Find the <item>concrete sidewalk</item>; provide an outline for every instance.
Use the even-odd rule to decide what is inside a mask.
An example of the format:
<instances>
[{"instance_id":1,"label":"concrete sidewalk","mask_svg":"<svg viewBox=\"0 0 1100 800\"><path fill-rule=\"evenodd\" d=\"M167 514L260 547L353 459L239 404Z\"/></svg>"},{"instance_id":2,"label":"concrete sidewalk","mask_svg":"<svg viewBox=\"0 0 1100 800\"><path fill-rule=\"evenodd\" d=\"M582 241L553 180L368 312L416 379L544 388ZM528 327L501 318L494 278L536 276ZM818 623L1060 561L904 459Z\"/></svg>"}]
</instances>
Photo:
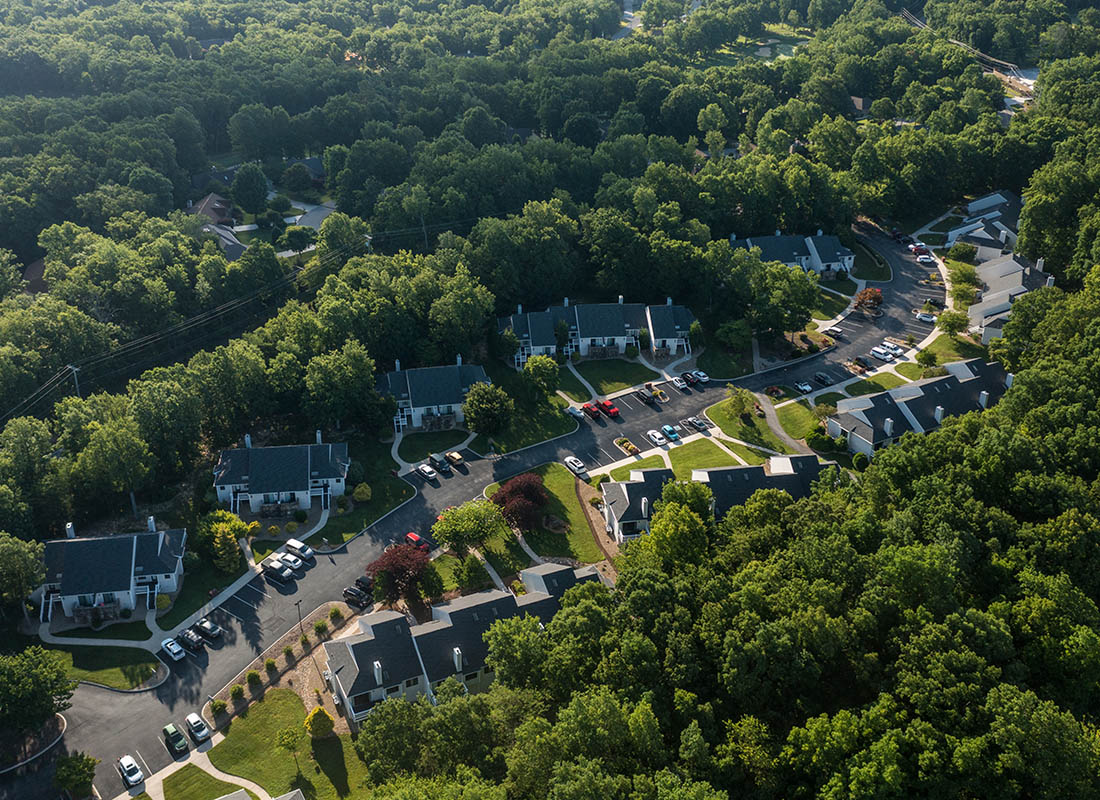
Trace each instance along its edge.
<instances>
[{"instance_id":1,"label":"concrete sidewalk","mask_svg":"<svg viewBox=\"0 0 1100 800\"><path fill-rule=\"evenodd\" d=\"M166 767L151 775L146 776L145 781L138 786L117 795L113 800L129 800L142 791L153 800L166 800L163 785L165 779L188 764L192 764L218 780L249 790L260 800L271 800L271 796L260 786L246 779L220 771L212 763L209 758L208 751L225 739L222 733L214 733L211 739L190 750L186 757L174 761Z\"/></svg>"}]
</instances>

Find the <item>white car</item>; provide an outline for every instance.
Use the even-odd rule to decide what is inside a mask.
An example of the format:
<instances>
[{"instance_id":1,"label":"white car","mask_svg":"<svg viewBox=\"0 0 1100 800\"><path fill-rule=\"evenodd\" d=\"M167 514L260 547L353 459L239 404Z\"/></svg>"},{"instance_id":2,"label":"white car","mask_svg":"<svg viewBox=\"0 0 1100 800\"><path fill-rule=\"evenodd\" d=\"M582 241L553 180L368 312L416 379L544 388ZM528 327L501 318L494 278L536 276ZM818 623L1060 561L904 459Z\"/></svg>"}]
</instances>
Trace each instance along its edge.
<instances>
[{"instance_id":1,"label":"white car","mask_svg":"<svg viewBox=\"0 0 1100 800\"><path fill-rule=\"evenodd\" d=\"M922 254L917 257L918 263L925 264L935 264L935 259L931 256Z\"/></svg>"},{"instance_id":2,"label":"white car","mask_svg":"<svg viewBox=\"0 0 1100 800\"><path fill-rule=\"evenodd\" d=\"M903 348L889 341L883 341L880 347L890 352L896 356L901 356L904 352Z\"/></svg>"},{"instance_id":3,"label":"white car","mask_svg":"<svg viewBox=\"0 0 1100 800\"><path fill-rule=\"evenodd\" d=\"M584 420L584 414L580 409L573 406L569 406L565 408L565 413L579 420Z\"/></svg>"},{"instance_id":4,"label":"white car","mask_svg":"<svg viewBox=\"0 0 1100 800\"><path fill-rule=\"evenodd\" d=\"M671 381L672 385L676 388L682 391L686 391L688 388L686 381L679 377L674 377Z\"/></svg>"},{"instance_id":5,"label":"white car","mask_svg":"<svg viewBox=\"0 0 1100 800\"><path fill-rule=\"evenodd\" d=\"M694 370L693 373L698 380L702 383L707 383L710 379L706 372L699 370Z\"/></svg>"},{"instance_id":6,"label":"white car","mask_svg":"<svg viewBox=\"0 0 1100 800\"><path fill-rule=\"evenodd\" d=\"M204 720L196 713L190 713L185 719L185 723L189 733L195 742L200 742L210 738L211 733Z\"/></svg>"},{"instance_id":7,"label":"white car","mask_svg":"<svg viewBox=\"0 0 1100 800\"><path fill-rule=\"evenodd\" d=\"M926 312L919 312L914 316L918 321L931 324L935 324L936 318L933 314Z\"/></svg>"},{"instance_id":8,"label":"white car","mask_svg":"<svg viewBox=\"0 0 1100 800\"><path fill-rule=\"evenodd\" d=\"M875 347L871 349L870 354L877 359L887 362L894 360L894 355L890 351L885 349L882 347Z\"/></svg>"},{"instance_id":9,"label":"white car","mask_svg":"<svg viewBox=\"0 0 1100 800\"><path fill-rule=\"evenodd\" d=\"M291 569L296 571L303 569L303 562L296 556L287 552L285 552L278 555L281 562Z\"/></svg>"},{"instance_id":10,"label":"white car","mask_svg":"<svg viewBox=\"0 0 1100 800\"><path fill-rule=\"evenodd\" d=\"M568 456L563 459L563 463L575 474L579 476L585 472L586 468L583 462L578 458L574 456Z\"/></svg>"},{"instance_id":11,"label":"white car","mask_svg":"<svg viewBox=\"0 0 1100 800\"><path fill-rule=\"evenodd\" d=\"M656 445L663 445L667 444L667 440L663 434L653 428L652 430L647 431L646 436Z\"/></svg>"},{"instance_id":12,"label":"white car","mask_svg":"<svg viewBox=\"0 0 1100 800\"><path fill-rule=\"evenodd\" d=\"M431 466L426 463L420 465L416 468L418 473L424 478L428 480L435 480L437 477L437 473Z\"/></svg>"},{"instance_id":13,"label":"white car","mask_svg":"<svg viewBox=\"0 0 1100 800\"><path fill-rule=\"evenodd\" d=\"M809 383L804 381L799 382L795 383L795 388L799 391L803 393L810 393L814 390L813 386Z\"/></svg>"},{"instance_id":14,"label":"white car","mask_svg":"<svg viewBox=\"0 0 1100 800\"><path fill-rule=\"evenodd\" d=\"M178 661L184 659L186 654L182 647L176 642L174 638L167 638L161 642L161 646L164 650L173 660Z\"/></svg>"},{"instance_id":15,"label":"white car","mask_svg":"<svg viewBox=\"0 0 1100 800\"><path fill-rule=\"evenodd\" d=\"M144 776L142 771L133 757L129 755L124 755L118 761L118 768L124 782L127 787L132 787L137 785L144 781Z\"/></svg>"}]
</instances>

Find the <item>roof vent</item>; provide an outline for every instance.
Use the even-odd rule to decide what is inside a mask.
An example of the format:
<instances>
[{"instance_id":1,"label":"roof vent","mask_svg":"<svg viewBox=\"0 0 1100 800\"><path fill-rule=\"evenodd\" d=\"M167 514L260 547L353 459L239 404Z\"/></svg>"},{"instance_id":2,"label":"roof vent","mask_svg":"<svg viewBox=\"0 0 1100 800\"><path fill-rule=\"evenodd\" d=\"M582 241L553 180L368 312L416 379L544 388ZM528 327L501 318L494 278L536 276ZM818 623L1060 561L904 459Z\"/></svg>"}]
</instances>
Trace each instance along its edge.
<instances>
[{"instance_id":1,"label":"roof vent","mask_svg":"<svg viewBox=\"0 0 1100 800\"><path fill-rule=\"evenodd\" d=\"M649 502L647 497L643 497L641 500L641 515L643 519L648 518L649 506Z\"/></svg>"},{"instance_id":2,"label":"roof vent","mask_svg":"<svg viewBox=\"0 0 1100 800\"><path fill-rule=\"evenodd\" d=\"M463 661L461 649L458 647L454 647L452 653L454 666L456 672L461 672L463 668Z\"/></svg>"},{"instance_id":3,"label":"roof vent","mask_svg":"<svg viewBox=\"0 0 1100 800\"><path fill-rule=\"evenodd\" d=\"M395 364L394 371L397 372L401 372L401 364L400 359L395 359Z\"/></svg>"},{"instance_id":4,"label":"roof vent","mask_svg":"<svg viewBox=\"0 0 1100 800\"><path fill-rule=\"evenodd\" d=\"M65 528L65 532L66 538L71 539L76 538L75 528L72 522L67 522Z\"/></svg>"},{"instance_id":5,"label":"roof vent","mask_svg":"<svg viewBox=\"0 0 1100 800\"><path fill-rule=\"evenodd\" d=\"M153 516L147 516L147 530L150 532L156 532L156 527L155 520Z\"/></svg>"},{"instance_id":6,"label":"roof vent","mask_svg":"<svg viewBox=\"0 0 1100 800\"><path fill-rule=\"evenodd\" d=\"M622 305L623 303L624 305L624 296L622 295L618 295L618 304Z\"/></svg>"},{"instance_id":7,"label":"roof vent","mask_svg":"<svg viewBox=\"0 0 1100 800\"><path fill-rule=\"evenodd\" d=\"M318 445L322 444L322 432L319 428L315 432L315 440Z\"/></svg>"},{"instance_id":8,"label":"roof vent","mask_svg":"<svg viewBox=\"0 0 1100 800\"><path fill-rule=\"evenodd\" d=\"M246 448L252 448L252 442L250 434L246 433L244 437L244 443Z\"/></svg>"}]
</instances>

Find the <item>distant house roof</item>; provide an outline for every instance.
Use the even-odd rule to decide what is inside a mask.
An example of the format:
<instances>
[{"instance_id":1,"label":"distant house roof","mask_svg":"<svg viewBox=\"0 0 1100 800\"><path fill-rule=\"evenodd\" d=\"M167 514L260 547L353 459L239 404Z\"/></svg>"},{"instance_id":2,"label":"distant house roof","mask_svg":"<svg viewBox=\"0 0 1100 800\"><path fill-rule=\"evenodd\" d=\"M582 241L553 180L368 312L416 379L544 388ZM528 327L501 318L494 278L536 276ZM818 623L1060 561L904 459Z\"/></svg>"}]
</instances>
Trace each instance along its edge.
<instances>
[{"instance_id":1,"label":"distant house roof","mask_svg":"<svg viewBox=\"0 0 1100 800\"><path fill-rule=\"evenodd\" d=\"M24 291L30 294L37 294L48 290L48 285L44 278L45 263L44 258L39 258L26 266L23 274L23 278L27 283Z\"/></svg>"},{"instance_id":2,"label":"distant house roof","mask_svg":"<svg viewBox=\"0 0 1100 800\"><path fill-rule=\"evenodd\" d=\"M810 238L822 262L827 264L840 262L843 258L854 256L854 253L840 242L839 238L833 235L817 235Z\"/></svg>"},{"instance_id":3,"label":"distant house roof","mask_svg":"<svg viewBox=\"0 0 1100 800\"><path fill-rule=\"evenodd\" d=\"M312 156L313 157L287 159L285 163L286 169L296 164L300 163L304 165L310 173L311 177L317 179L325 176L322 159L318 157Z\"/></svg>"},{"instance_id":4,"label":"distant house roof","mask_svg":"<svg viewBox=\"0 0 1100 800\"><path fill-rule=\"evenodd\" d=\"M760 247L762 261L778 261L782 263L794 263L801 259L807 259L811 256L804 236L788 235L773 235L769 236L753 236L746 240L750 247Z\"/></svg>"},{"instance_id":5,"label":"distant house roof","mask_svg":"<svg viewBox=\"0 0 1100 800\"><path fill-rule=\"evenodd\" d=\"M210 193L187 209L189 213L205 216L212 222L220 225L232 222L232 202L224 197L215 193Z\"/></svg>"},{"instance_id":6,"label":"distant house roof","mask_svg":"<svg viewBox=\"0 0 1100 800\"><path fill-rule=\"evenodd\" d=\"M239 240L231 229L224 225L209 223L202 226L203 232L211 234L215 237L220 248L228 261L234 261L240 258L248 247Z\"/></svg>"},{"instance_id":7,"label":"distant house roof","mask_svg":"<svg viewBox=\"0 0 1100 800\"><path fill-rule=\"evenodd\" d=\"M191 176L191 184L193 189L199 191L207 190L211 183L228 188L234 179L239 165L228 168L224 170L219 170L211 169L207 171L196 173Z\"/></svg>"},{"instance_id":8,"label":"distant house roof","mask_svg":"<svg viewBox=\"0 0 1100 800\"><path fill-rule=\"evenodd\" d=\"M643 328L649 329L652 338L659 339L685 338L695 317L687 307L666 302L663 306L620 302L553 306L538 312L524 312L519 308L515 314L498 318L498 331L512 330L521 342L533 347L551 347L557 344L556 330L560 321L564 320L573 338L621 338L628 335L634 335Z\"/></svg>"},{"instance_id":9,"label":"distant house roof","mask_svg":"<svg viewBox=\"0 0 1100 800\"><path fill-rule=\"evenodd\" d=\"M491 383L482 365L451 365L392 371L380 377L378 383L378 391L392 395L399 403L406 402L412 407L456 406L461 404L472 385L480 382Z\"/></svg>"},{"instance_id":10,"label":"distant house roof","mask_svg":"<svg viewBox=\"0 0 1100 800\"><path fill-rule=\"evenodd\" d=\"M310 487L310 480L345 478L349 463L347 443L329 443L323 444L264 447L248 447L223 450L214 471L215 486L246 485L250 494L303 491Z\"/></svg>"},{"instance_id":11,"label":"distant house roof","mask_svg":"<svg viewBox=\"0 0 1100 800\"><path fill-rule=\"evenodd\" d=\"M327 205L322 205L311 209L300 217L295 224L305 227L309 227L319 231L324 220L335 211L335 208Z\"/></svg>"},{"instance_id":12,"label":"distant house roof","mask_svg":"<svg viewBox=\"0 0 1100 800\"><path fill-rule=\"evenodd\" d=\"M166 531L146 532L102 537L59 539L46 542L44 554L45 574L44 583L60 585L60 593L64 596L129 591L133 578L143 575L168 574L175 571L178 559L183 554L186 538L184 528Z\"/></svg>"},{"instance_id":13,"label":"distant house roof","mask_svg":"<svg viewBox=\"0 0 1100 800\"><path fill-rule=\"evenodd\" d=\"M651 338L655 340L666 339L686 339L695 318L689 309L680 305L667 305L653 305L648 308Z\"/></svg>"},{"instance_id":14,"label":"distant house roof","mask_svg":"<svg viewBox=\"0 0 1100 800\"><path fill-rule=\"evenodd\" d=\"M617 481L605 482L601 485L604 501L610 509L615 518L621 521L635 521L650 518L652 514L652 504L660 498L664 485L675 478L673 471L667 468L654 468L656 469L630 470L629 481Z\"/></svg>"}]
</instances>

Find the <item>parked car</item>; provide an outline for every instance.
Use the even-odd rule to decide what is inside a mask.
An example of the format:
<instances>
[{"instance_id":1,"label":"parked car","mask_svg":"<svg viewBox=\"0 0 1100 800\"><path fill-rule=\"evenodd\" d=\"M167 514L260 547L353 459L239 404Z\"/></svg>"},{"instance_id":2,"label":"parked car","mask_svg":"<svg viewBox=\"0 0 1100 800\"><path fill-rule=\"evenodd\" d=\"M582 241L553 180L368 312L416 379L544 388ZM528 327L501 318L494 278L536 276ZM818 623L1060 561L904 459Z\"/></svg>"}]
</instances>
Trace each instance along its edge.
<instances>
[{"instance_id":1,"label":"parked car","mask_svg":"<svg viewBox=\"0 0 1100 800\"><path fill-rule=\"evenodd\" d=\"M930 255L926 254L922 254L918 256L917 261L922 264L935 264L935 259Z\"/></svg>"},{"instance_id":2,"label":"parked car","mask_svg":"<svg viewBox=\"0 0 1100 800\"><path fill-rule=\"evenodd\" d=\"M600 410L609 417L616 418L620 416L619 409L609 400L598 401L597 405Z\"/></svg>"},{"instance_id":3,"label":"parked car","mask_svg":"<svg viewBox=\"0 0 1100 800\"><path fill-rule=\"evenodd\" d=\"M355 587L361 591L369 595L373 592L373 579L368 575L363 575L356 578L354 582Z\"/></svg>"},{"instance_id":4,"label":"parked car","mask_svg":"<svg viewBox=\"0 0 1100 800\"><path fill-rule=\"evenodd\" d=\"M680 436L676 431L673 426L669 424L666 424L662 426L661 430L664 435L670 442L679 440Z\"/></svg>"},{"instance_id":5,"label":"parked car","mask_svg":"<svg viewBox=\"0 0 1100 800\"><path fill-rule=\"evenodd\" d=\"M709 375L705 372L701 370L694 370L693 373L700 383L706 383L710 381Z\"/></svg>"},{"instance_id":6,"label":"parked car","mask_svg":"<svg viewBox=\"0 0 1100 800\"><path fill-rule=\"evenodd\" d=\"M914 243L914 239L908 235L902 235L899 239L900 243L906 245Z\"/></svg>"},{"instance_id":7,"label":"parked car","mask_svg":"<svg viewBox=\"0 0 1100 800\"><path fill-rule=\"evenodd\" d=\"M809 383L805 381L800 381L795 383L795 388L799 391L803 393L809 393L813 391L813 386Z\"/></svg>"},{"instance_id":8,"label":"parked car","mask_svg":"<svg viewBox=\"0 0 1100 800\"><path fill-rule=\"evenodd\" d=\"M926 323L930 324L934 324L936 321L936 316L930 313L926 312L918 312L915 316L916 320Z\"/></svg>"},{"instance_id":9,"label":"parked car","mask_svg":"<svg viewBox=\"0 0 1100 800\"><path fill-rule=\"evenodd\" d=\"M438 476L435 470L427 463L424 463L417 466L416 470L425 480L436 480Z\"/></svg>"},{"instance_id":10,"label":"parked car","mask_svg":"<svg viewBox=\"0 0 1100 800\"><path fill-rule=\"evenodd\" d=\"M142 771L133 757L127 754L121 757L117 762L117 766L124 783L128 787L136 786L144 780L144 776Z\"/></svg>"},{"instance_id":11,"label":"parked car","mask_svg":"<svg viewBox=\"0 0 1100 800\"><path fill-rule=\"evenodd\" d=\"M815 381L825 386L831 385L833 382L832 378L827 374L823 372L818 372L813 376Z\"/></svg>"},{"instance_id":12,"label":"parked car","mask_svg":"<svg viewBox=\"0 0 1100 800\"><path fill-rule=\"evenodd\" d=\"M658 446L668 444L666 439L658 430L652 429L646 432L646 436L652 441L652 443Z\"/></svg>"},{"instance_id":13,"label":"parked car","mask_svg":"<svg viewBox=\"0 0 1100 800\"><path fill-rule=\"evenodd\" d=\"M635 391L635 396L644 403L648 404L652 404L656 402L656 399L653 393L649 389L641 388Z\"/></svg>"},{"instance_id":14,"label":"parked car","mask_svg":"<svg viewBox=\"0 0 1100 800\"><path fill-rule=\"evenodd\" d=\"M311 561L315 559L315 554L311 547L296 539L289 539L286 543L286 550L295 555L304 561Z\"/></svg>"},{"instance_id":15,"label":"parked car","mask_svg":"<svg viewBox=\"0 0 1100 800\"><path fill-rule=\"evenodd\" d=\"M281 562L293 571L300 571L303 567L303 562L296 556L288 552L284 552L278 556Z\"/></svg>"},{"instance_id":16,"label":"parked car","mask_svg":"<svg viewBox=\"0 0 1100 800\"><path fill-rule=\"evenodd\" d=\"M825 328L822 332L825 334L837 339L843 339L844 331L838 327L834 327Z\"/></svg>"},{"instance_id":17,"label":"parked car","mask_svg":"<svg viewBox=\"0 0 1100 800\"><path fill-rule=\"evenodd\" d=\"M171 754L176 755L187 752L189 748L186 739L183 734L173 722L163 727L162 732L166 746Z\"/></svg>"},{"instance_id":18,"label":"parked car","mask_svg":"<svg viewBox=\"0 0 1100 800\"><path fill-rule=\"evenodd\" d=\"M688 418L687 422L698 430L703 431L707 430L707 426L705 422L698 417L694 416Z\"/></svg>"},{"instance_id":19,"label":"parked car","mask_svg":"<svg viewBox=\"0 0 1100 800\"><path fill-rule=\"evenodd\" d=\"M171 638L167 638L161 642L161 646L171 659L177 661L184 659L186 655L185 651L178 642Z\"/></svg>"},{"instance_id":20,"label":"parked car","mask_svg":"<svg viewBox=\"0 0 1100 800\"><path fill-rule=\"evenodd\" d=\"M856 365L865 369L870 369L874 367L873 363L867 359L861 356L857 356L853 358L853 361Z\"/></svg>"},{"instance_id":21,"label":"parked car","mask_svg":"<svg viewBox=\"0 0 1100 800\"><path fill-rule=\"evenodd\" d=\"M572 406L567 406L564 410L566 414L567 414L579 420L583 420L585 416L583 412L579 408Z\"/></svg>"},{"instance_id":22,"label":"parked car","mask_svg":"<svg viewBox=\"0 0 1100 800\"><path fill-rule=\"evenodd\" d=\"M900 356L904 354L904 349L897 344L884 340L880 346L881 347L896 356Z\"/></svg>"},{"instance_id":23,"label":"parked car","mask_svg":"<svg viewBox=\"0 0 1100 800\"><path fill-rule=\"evenodd\" d=\"M446 474L451 472L451 464L441 453L433 453L428 456L428 461L431 466L438 471Z\"/></svg>"},{"instance_id":24,"label":"parked car","mask_svg":"<svg viewBox=\"0 0 1100 800\"><path fill-rule=\"evenodd\" d=\"M365 593L357 587L345 587L342 591L342 597L344 601L351 605L360 609L366 608L370 601Z\"/></svg>"},{"instance_id":25,"label":"parked car","mask_svg":"<svg viewBox=\"0 0 1100 800\"><path fill-rule=\"evenodd\" d=\"M674 377L671 381L672 385L676 388L682 391L687 391L689 387L687 383L683 378L679 377Z\"/></svg>"},{"instance_id":26,"label":"parked car","mask_svg":"<svg viewBox=\"0 0 1100 800\"><path fill-rule=\"evenodd\" d=\"M575 456L568 456L563 459L563 462L568 469L576 475L581 475L587 470L584 464L580 459Z\"/></svg>"},{"instance_id":27,"label":"parked car","mask_svg":"<svg viewBox=\"0 0 1100 800\"><path fill-rule=\"evenodd\" d=\"M193 653L201 652L204 648L204 641L196 632L190 629L186 629L177 635L177 642L185 649Z\"/></svg>"},{"instance_id":28,"label":"parked car","mask_svg":"<svg viewBox=\"0 0 1100 800\"><path fill-rule=\"evenodd\" d=\"M185 717L185 724L192 739L197 743L210 738L211 733L208 727L199 714L193 712Z\"/></svg>"},{"instance_id":29,"label":"parked car","mask_svg":"<svg viewBox=\"0 0 1100 800\"><path fill-rule=\"evenodd\" d=\"M915 252L916 250L926 248L927 246L925 243L915 240L908 243L908 248L911 252Z\"/></svg>"},{"instance_id":30,"label":"parked car","mask_svg":"<svg viewBox=\"0 0 1100 800\"><path fill-rule=\"evenodd\" d=\"M458 467L464 465L464 457L457 451L449 451L443 455L449 463L454 467Z\"/></svg>"},{"instance_id":31,"label":"parked car","mask_svg":"<svg viewBox=\"0 0 1100 800\"><path fill-rule=\"evenodd\" d=\"M430 550L430 545L425 539L414 532L407 532L404 537L404 543L425 551Z\"/></svg>"},{"instance_id":32,"label":"parked car","mask_svg":"<svg viewBox=\"0 0 1100 800\"><path fill-rule=\"evenodd\" d=\"M220 638L224 631L215 623L204 617L197 622L193 627L196 632L205 639L212 640Z\"/></svg>"},{"instance_id":33,"label":"parked car","mask_svg":"<svg viewBox=\"0 0 1100 800\"><path fill-rule=\"evenodd\" d=\"M264 575L280 583L284 583L292 579L293 575L291 571L278 557L273 555L265 559L261 564L261 568Z\"/></svg>"},{"instance_id":34,"label":"parked car","mask_svg":"<svg viewBox=\"0 0 1100 800\"><path fill-rule=\"evenodd\" d=\"M881 347L877 346L871 349L870 354L877 359L887 362L894 360L894 355L889 351Z\"/></svg>"},{"instance_id":35,"label":"parked car","mask_svg":"<svg viewBox=\"0 0 1100 800\"><path fill-rule=\"evenodd\" d=\"M921 256L931 256L931 251L924 247L917 247L912 253L919 258Z\"/></svg>"},{"instance_id":36,"label":"parked car","mask_svg":"<svg viewBox=\"0 0 1100 800\"><path fill-rule=\"evenodd\" d=\"M681 377L689 386L693 386L699 382L699 379L693 372L688 371L681 373Z\"/></svg>"},{"instance_id":37,"label":"parked car","mask_svg":"<svg viewBox=\"0 0 1100 800\"><path fill-rule=\"evenodd\" d=\"M598 419L600 416L600 411L592 403L586 403L580 407L582 412L591 419Z\"/></svg>"},{"instance_id":38,"label":"parked car","mask_svg":"<svg viewBox=\"0 0 1100 800\"><path fill-rule=\"evenodd\" d=\"M946 303L944 301L937 298L929 298L926 302L934 307L942 309L946 307Z\"/></svg>"}]
</instances>

